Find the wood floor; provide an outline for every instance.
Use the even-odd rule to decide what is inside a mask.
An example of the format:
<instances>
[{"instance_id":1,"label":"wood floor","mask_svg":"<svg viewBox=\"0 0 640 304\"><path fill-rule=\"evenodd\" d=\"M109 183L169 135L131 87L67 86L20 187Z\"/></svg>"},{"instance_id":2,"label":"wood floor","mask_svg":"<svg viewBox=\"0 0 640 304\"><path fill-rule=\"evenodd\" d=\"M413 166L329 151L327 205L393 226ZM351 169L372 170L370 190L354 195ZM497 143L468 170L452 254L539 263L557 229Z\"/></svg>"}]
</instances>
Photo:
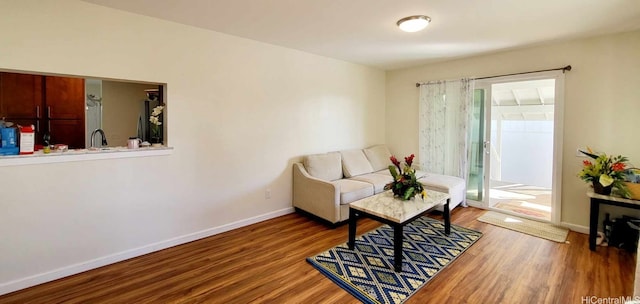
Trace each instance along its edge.
<instances>
[{"instance_id":1,"label":"wood floor","mask_svg":"<svg viewBox=\"0 0 640 304\"><path fill-rule=\"evenodd\" d=\"M0 303L359 303L352 296L325 277L306 262L305 258L347 241L347 225L331 229L296 213L285 216L125 261L6 295L0 297ZM452 216L454 224L478 230L484 233L482 238L405 303L584 303L581 299L588 296L605 297L632 296L635 255L615 248L598 247L596 252L589 251L587 235L571 232L568 238L569 244L556 243L483 223L475 219L485 211L471 207L455 209ZM358 234L374 229L379 223L363 218L358 225Z\"/></svg>"}]
</instances>

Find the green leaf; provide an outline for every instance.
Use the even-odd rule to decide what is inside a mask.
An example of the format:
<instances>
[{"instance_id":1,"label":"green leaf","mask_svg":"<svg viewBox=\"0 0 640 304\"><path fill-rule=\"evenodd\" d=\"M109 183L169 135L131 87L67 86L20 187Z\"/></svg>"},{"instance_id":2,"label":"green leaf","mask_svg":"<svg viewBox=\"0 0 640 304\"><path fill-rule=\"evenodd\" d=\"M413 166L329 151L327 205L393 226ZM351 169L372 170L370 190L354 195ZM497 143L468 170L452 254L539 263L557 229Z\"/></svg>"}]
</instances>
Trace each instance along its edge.
<instances>
[{"instance_id":1,"label":"green leaf","mask_svg":"<svg viewBox=\"0 0 640 304\"><path fill-rule=\"evenodd\" d=\"M407 189L404 194L404 200L408 200L411 197L415 190L414 187L411 187Z\"/></svg>"},{"instance_id":2,"label":"green leaf","mask_svg":"<svg viewBox=\"0 0 640 304\"><path fill-rule=\"evenodd\" d=\"M396 181L398 177L398 173L395 166L391 165L389 165L389 170L395 182L395 179Z\"/></svg>"}]
</instances>

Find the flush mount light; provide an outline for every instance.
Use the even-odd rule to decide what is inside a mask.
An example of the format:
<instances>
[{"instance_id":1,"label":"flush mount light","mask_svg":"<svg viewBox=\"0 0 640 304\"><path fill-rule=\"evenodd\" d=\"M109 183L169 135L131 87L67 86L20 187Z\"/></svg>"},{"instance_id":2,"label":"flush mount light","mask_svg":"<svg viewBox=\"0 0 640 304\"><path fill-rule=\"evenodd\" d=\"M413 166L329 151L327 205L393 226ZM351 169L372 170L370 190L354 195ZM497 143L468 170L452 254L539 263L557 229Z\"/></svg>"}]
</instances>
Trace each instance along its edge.
<instances>
[{"instance_id":1,"label":"flush mount light","mask_svg":"<svg viewBox=\"0 0 640 304\"><path fill-rule=\"evenodd\" d=\"M411 16L400 19L397 23L398 27L403 31L408 32L416 32L424 29L431 21L430 17L423 15L414 15L416 16Z\"/></svg>"}]
</instances>

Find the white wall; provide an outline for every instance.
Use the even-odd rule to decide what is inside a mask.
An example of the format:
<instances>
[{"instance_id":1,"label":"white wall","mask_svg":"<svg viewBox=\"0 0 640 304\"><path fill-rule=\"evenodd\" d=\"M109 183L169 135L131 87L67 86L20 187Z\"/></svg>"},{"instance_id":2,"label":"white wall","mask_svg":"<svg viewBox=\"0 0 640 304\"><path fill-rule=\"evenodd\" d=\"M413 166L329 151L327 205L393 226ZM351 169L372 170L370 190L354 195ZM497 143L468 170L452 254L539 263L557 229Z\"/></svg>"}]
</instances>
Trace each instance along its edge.
<instances>
[{"instance_id":1,"label":"white wall","mask_svg":"<svg viewBox=\"0 0 640 304\"><path fill-rule=\"evenodd\" d=\"M2 167L0 178L0 294L102 264L267 218L291 212L291 164L303 154L363 147L385 141L385 73L379 70L284 48L114 10L74 0L26 0L22 1L0 1L0 69L6 69L167 83L168 144L176 148L174 154L165 156L8 167ZM271 189L271 199L265 199L265 189Z\"/></svg>"},{"instance_id":2,"label":"white wall","mask_svg":"<svg viewBox=\"0 0 640 304\"><path fill-rule=\"evenodd\" d=\"M552 185L553 141L553 121L531 120L501 120L502 126L500 129L502 133L500 147L500 166L494 166L492 162L491 170L501 170L500 175L502 181L514 182L551 189ZM491 143L497 144L497 139L492 138ZM492 133L496 132L498 128L493 128Z\"/></svg>"},{"instance_id":3,"label":"white wall","mask_svg":"<svg viewBox=\"0 0 640 304\"><path fill-rule=\"evenodd\" d=\"M575 156L577 148L588 146L605 153L627 155L636 166L640 166L640 143L637 139L638 120L640 116L640 86L638 82L640 71L640 31L625 33L528 48L387 72L387 121L400 123L388 123L386 131L387 144L393 147L398 154L403 155L418 152L418 115L406 115L417 112L418 89L414 86L416 82L432 80L488 76L561 67L570 64L574 69L565 75L564 135L562 166L562 200L561 221L572 225L589 226L589 201L585 193L589 187L577 177L583 159ZM617 208L627 213L633 213L627 209Z\"/></svg>"}]
</instances>

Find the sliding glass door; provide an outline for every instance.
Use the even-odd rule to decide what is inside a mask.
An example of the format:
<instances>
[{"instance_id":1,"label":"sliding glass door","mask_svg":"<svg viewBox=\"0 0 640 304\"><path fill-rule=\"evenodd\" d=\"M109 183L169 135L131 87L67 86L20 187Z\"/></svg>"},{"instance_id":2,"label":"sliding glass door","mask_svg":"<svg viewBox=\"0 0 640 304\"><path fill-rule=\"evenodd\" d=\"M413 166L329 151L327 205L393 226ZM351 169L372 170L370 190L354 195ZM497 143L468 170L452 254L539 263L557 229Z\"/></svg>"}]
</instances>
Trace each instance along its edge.
<instances>
[{"instance_id":1,"label":"sliding glass door","mask_svg":"<svg viewBox=\"0 0 640 304\"><path fill-rule=\"evenodd\" d=\"M469 132L468 139L469 137L469 174L467 186L467 199L482 203L484 196L484 136L485 122L484 104L486 93L484 88L476 88L474 91L474 98L470 117L471 121L468 128Z\"/></svg>"},{"instance_id":2,"label":"sliding glass door","mask_svg":"<svg viewBox=\"0 0 640 304\"><path fill-rule=\"evenodd\" d=\"M559 211L562 129L562 102L563 74L559 72L551 72L489 79L484 81L476 81L473 108L469 133L470 150L468 154L469 172L467 196L470 203L485 208L543 221L559 222Z\"/></svg>"}]
</instances>

